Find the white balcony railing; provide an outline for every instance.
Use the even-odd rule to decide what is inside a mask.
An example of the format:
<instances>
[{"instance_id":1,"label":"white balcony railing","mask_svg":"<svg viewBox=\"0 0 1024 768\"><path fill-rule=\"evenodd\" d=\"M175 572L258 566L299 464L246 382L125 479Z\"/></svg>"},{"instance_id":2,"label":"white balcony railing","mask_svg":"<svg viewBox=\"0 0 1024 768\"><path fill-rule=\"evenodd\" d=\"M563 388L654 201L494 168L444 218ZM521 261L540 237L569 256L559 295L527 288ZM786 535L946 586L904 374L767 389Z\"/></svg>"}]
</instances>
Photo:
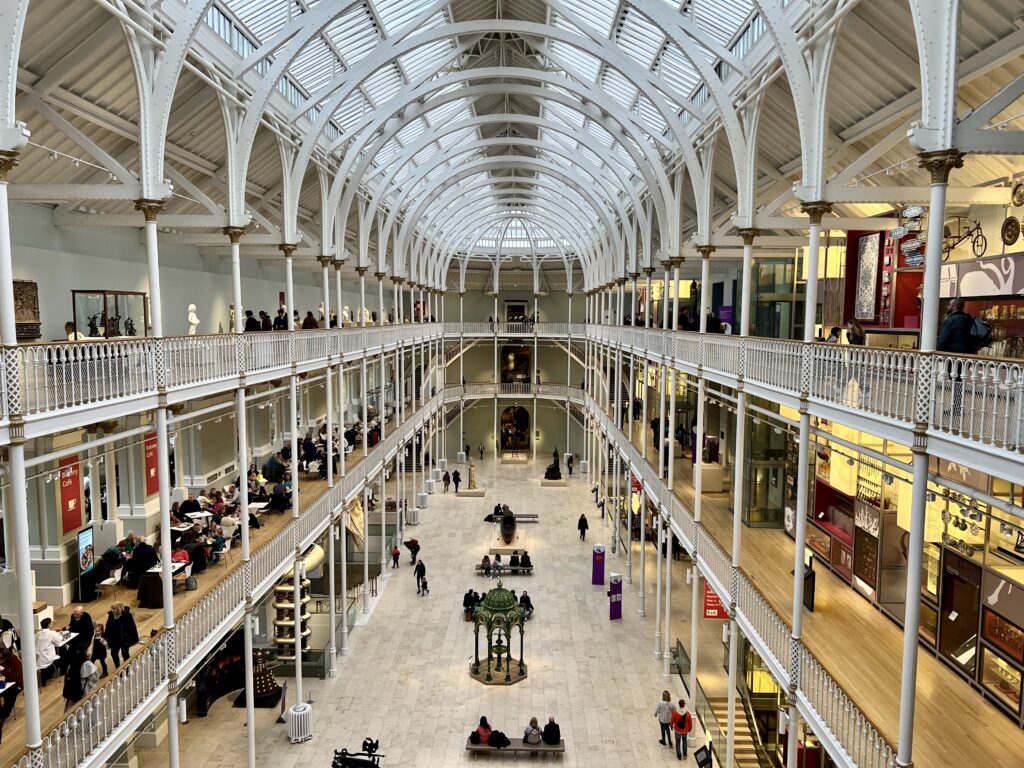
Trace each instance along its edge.
<instances>
[{"instance_id":1,"label":"white balcony railing","mask_svg":"<svg viewBox=\"0 0 1024 768\"><path fill-rule=\"evenodd\" d=\"M35 755L25 754L13 768L73 768L87 762L90 755L147 704L160 705L165 694L171 668L181 677L191 673L211 647L203 644L218 639L230 629L232 615L244 609L246 577L243 565L232 572L197 603L177 619L171 633L163 632L117 672L111 680L71 713L43 739L42 747ZM435 396L373 449L368 457L313 503L301 508L299 517L290 521L268 541L254 550L249 567L254 603L271 588L281 572L293 562L296 545L304 549L313 543L327 528L336 511L380 471L382 462L404 441L408 441L419 423L442 407L443 396Z\"/></svg>"}]
</instances>

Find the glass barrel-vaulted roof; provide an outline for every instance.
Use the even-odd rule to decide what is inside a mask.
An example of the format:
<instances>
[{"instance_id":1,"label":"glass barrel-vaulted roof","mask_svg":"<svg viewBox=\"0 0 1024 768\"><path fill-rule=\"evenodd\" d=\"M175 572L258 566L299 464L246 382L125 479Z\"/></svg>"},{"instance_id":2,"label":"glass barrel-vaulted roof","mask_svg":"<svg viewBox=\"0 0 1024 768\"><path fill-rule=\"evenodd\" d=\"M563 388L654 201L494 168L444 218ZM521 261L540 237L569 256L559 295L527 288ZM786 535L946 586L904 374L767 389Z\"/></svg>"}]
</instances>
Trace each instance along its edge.
<instances>
[{"instance_id":1,"label":"glass barrel-vaulted roof","mask_svg":"<svg viewBox=\"0 0 1024 768\"><path fill-rule=\"evenodd\" d=\"M743 57L763 28L749 0L651 0L630 3L617 0L366 0L352 4L337 1L338 11L308 37L276 88L293 106L299 128L331 105L334 109L320 142L344 168L344 152L352 145L371 155L368 170L355 183L406 214L423 207L417 229L440 233L448 200L478 211L482 220L467 228L459 244L484 250L501 248L571 249L568 232L555 233L530 215L550 218L560 189L566 207L604 207L612 221L622 219L649 186L643 157L667 159L687 123L708 102L708 92L691 57L700 56L713 68L723 56ZM287 41L293 26L331 0L216 0L206 21L244 58L274 40ZM653 10L671 15L687 50L648 17ZM420 85L419 109L409 115L399 94ZM595 242L606 228L591 209L581 213ZM524 213L512 223L499 218L508 205L523 206ZM422 41L395 56L381 55L412 37ZM375 64L356 82L349 74L372 56ZM377 114L401 116L393 124L365 124ZM256 70L265 74L281 45ZM348 90L332 102L342 80Z\"/></svg>"}]
</instances>

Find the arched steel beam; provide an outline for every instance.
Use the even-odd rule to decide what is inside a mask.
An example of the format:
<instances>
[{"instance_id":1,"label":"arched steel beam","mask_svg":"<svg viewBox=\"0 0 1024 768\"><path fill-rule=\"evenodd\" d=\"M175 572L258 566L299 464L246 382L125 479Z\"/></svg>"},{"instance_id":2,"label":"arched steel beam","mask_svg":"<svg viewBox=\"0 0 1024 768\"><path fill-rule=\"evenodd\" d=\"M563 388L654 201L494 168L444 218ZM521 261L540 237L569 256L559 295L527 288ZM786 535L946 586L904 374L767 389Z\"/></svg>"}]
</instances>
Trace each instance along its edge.
<instances>
[{"instance_id":1,"label":"arched steel beam","mask_svg":"<svg viewBox=\"0 0 1024 768\"><path fill-rule=\"evenodd\" d=\"M496 147L507 146L527 147L565 158L570 164L564 171L577 179L581 187L587 180L579 177L579 170L590 177L597 186L603 189L618 210L621 217L625 219L625 209L618 203L616 186L601 170L588 161L576 158L563 149L555 150L544 142L513 137L496 137L462 145L433 157L418 169L418 173L395 201L383 228L384 240L378 241L379 259L383 257L387 241L398 214L406 199L411 197L433 169L459 156L481 149L485 150ZM630 185L625 191L632 202L634 213L642 222L645 228L643 243L645 261L649 262L651 247L646 228L648 222L641 200ZM503 156L487 156L495 160L501 160Z\"/></svg>"},{"instance_id":2,"label":"arched steel beam","mask_svg":"<svg viewBox=\"0 0 1024 768\"><path fill-rule=\"evenodd\" d=\"M522 158L485 158L468 163L446 179L429 182L433 186L427 188L426 193L411 215L407 216L396 242L396 253L403 253L408 239L410 222L418 221L420 215L431 199L464 178L493 169L521 168L539 173L545 172L569 185L577 184L577 180L564 173L562 169L544 161ZM609 234L617 231L608 211L600 203L595 208ZM629 219L620 204L615 204L622 223ZM636 247L631 232L628 234L631 247ZM592 196L589 190L580 189L588 197Z\"/></svg>"}]
</instances>

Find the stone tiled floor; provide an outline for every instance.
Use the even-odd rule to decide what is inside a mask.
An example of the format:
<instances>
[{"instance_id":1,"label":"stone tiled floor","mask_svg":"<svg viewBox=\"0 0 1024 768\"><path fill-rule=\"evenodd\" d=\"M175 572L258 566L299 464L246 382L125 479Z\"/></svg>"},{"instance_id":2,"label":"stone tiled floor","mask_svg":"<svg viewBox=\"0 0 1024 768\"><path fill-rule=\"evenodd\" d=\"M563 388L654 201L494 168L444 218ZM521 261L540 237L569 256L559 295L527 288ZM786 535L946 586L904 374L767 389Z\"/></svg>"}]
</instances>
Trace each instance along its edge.
<instances>
[{"instance_id":1,"label":"stone tiled floor","mask_svg":"<svg viewBox=\"0 0 1024 768\"><path fill-rule=\"evenodd\" d=\"M664 687L661 662L654 661L654 551L648 548L647 569L650 576L646 618L638 616L639 558L634 551L634 585L624 587L624 620L611 623L604 588L590 586L591 544L611 541L610 522L601 522L584 479L577 475L566 488L540 488L544 462L501 466L488 459L479 466L481 485L487 488L487 498L458 498L451 494L433 494L414 534L421 542L431 593L419 598L406 557L398 571L389 571L370 621L352 634L350 656L339 659L338 678L306 682L306 695L314 699L314 739L302 745L290 745L284 725L275 725L276 710L257 710L257 762L277 768L329 765L335 748L357 749L366 735L380 739L384 766L454 766L472 761L464 748L467 735L482 714L511 737L518 737L532 715L542 721L554 713L568 746L563 764L612 768L675 762L674 754L658 744L653 708ZM529 667L529 679L511 688L484 686L468 678L468 666L473 654L473 628L462 620L461 597L468 587L486 588L494 585L471 570L497 536L492 526L481 521L497 500L542 516L539 525L522 525L519 544L529 549L537 568L534 576L507 577L505 587L529 591L537 610L527 627L525 656ZM205 719L195 719L181 727L181 763L213 768L245 763L244 710L232 708L225 696ZM688 614L689 596L681 563L675 563L673 601L678 619ZM166 746L137 751L142 766L166 765ZM592 527L586 544L579 543L575 523L581 511L586 511ZM609 555L609 570L625 572L625 558ZM688 626L677 620L672 631L688 638ZM676 697L684 694L678 679L666 685Z\"/></svg>"}]
</instances>

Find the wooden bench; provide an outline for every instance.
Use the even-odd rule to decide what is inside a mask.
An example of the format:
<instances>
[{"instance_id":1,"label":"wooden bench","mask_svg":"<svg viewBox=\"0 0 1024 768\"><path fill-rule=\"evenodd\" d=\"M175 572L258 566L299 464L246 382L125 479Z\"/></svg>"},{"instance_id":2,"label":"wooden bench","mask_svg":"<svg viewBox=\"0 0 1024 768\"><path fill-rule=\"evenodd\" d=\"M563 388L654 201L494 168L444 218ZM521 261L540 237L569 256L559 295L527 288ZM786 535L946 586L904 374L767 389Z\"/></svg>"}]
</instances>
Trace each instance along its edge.
<instances>
[{"instance_id":1,"label":"wooden bench","mask_svg":"<svg viewBox=\"0 0 1024 768\"><path fill-rule=\"evenodd\" d=\"M475 744L467 739L466 750L472 752L476 758L480 753L511 753L517 755L521 753L560 754L565 754L565 743L562 739L556 746L543 743L537 744L527 744L520 738L511 738L509 746L498 749L487 744Z\"/></svg>"},{"instance_id":2,"label":"wooden bench","mask_svg":"<svg viewBox=\"0 0 1024 768\"><path fill-rule=\"evenodd\" d=\"M534 572L534 565L530 564L525 566L519 565L508 565L502 562L502 573L510 573L514 574L519 573L530 573ZM483 571L483 563L476 563L476 569L481 572ZM490 569L495 570L495 564L490 562Z\"/></svg>"},{"instance_id":3,"label":"wooden bench","mask_svg":"<svg viewBox=\"0 0 1024 768\"><path fill-rule=\"evenodd\" d=\"M539 514L535 513L524 513L522 514L515 514L514 516L517 522L539 522Z\"/></svg>"}]
</instances>

